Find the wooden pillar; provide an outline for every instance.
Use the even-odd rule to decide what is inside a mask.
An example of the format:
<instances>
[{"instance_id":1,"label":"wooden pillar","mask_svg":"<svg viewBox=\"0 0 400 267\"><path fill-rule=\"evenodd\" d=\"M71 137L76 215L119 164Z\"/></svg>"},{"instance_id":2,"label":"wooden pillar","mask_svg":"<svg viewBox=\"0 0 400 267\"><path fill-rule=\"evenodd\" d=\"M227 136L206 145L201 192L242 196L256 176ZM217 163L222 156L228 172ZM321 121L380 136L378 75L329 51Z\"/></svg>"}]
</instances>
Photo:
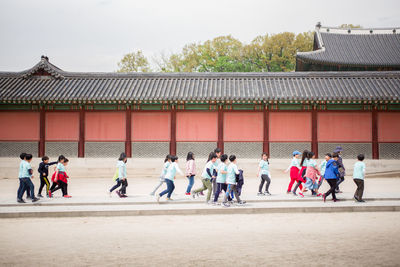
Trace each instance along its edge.
<instances>
[{"instance_id":1,"label":"wooden pillar","mask_svg":"<svg viewBox=\"0 0 400 267\"><path fill-rule=\"evenodd\" d=\"M170 146L170 154L172 155L176 155L176 109L175 105L171 105L171 129Z\"/></svg>"},{"instance_id":2,"label":"wooden pillar","mask_svg":"<svg viewBox=\"0 0 400 267\"><path fill-rule=\"evenodd\" d=\"M40 109L40 120L39 124L40 128L40 135L39 144L38 155L39 157L43 157L45 154L45 132L46 124L45 119L46 121L45 114L45 110L43 106Z\"/></svg>"},{"instance_id":3,"label":"wooden pillar","mask_svg":"<svg viewBox=\"0 0 400 267\"><path fill-rule=\"evenodd\" d=\"M83 106L80 107L79 116L79 132L78 151L78 157L84 157L85 155L85 107Z\"/></svg>"},{"instance_id":4,"label":"wooden pillar","mask_svg":"<svg viewBox=\"0 0 400 267\"><path fill-rule=\"evenodd\" d=\"M372 158L375 159L379 159L379 151L378 132L378 112L376 108L377 107L373 107L372 114Z\"/></svg>"},{"instance_id":5,"label":"wooden pillar","mask_svg":"<svg viewBox=\"0 0 400 267\"><path fill-rule=\"evenodd\" d=\"M312 138L311 147L311 151L315 153L317 159L318 157L318 119L316 106L314 106L312 110L312 115L311 122L312 120L311 127L311 140Z\"/></svg>"},{"instance_id":6,"label":"wooden pillar","mask_svg":"<svg viewBox=\"0 0 400 267\"><path fill-rule=\"evenodd\" d=\"M270 157L269 145L269 111L266 106L263 111L263 152L266 152Z\"/></svg>"},{"instance_id":7,"label":"wooden pillar","mask_svg":"<svg viewBox=\"0 0 400 267\"><path fill-rule=\"evenodd\" d=\"M217 147L221 149L223 155L224 151L224 142L223 138L224 132L224 118L223 107L222 105L218 107L218 136Z\"/></svg>"},{"instance_id":8,"label":"wooden pillar","mask_svg":"<svg viewBox=\"0 0 400 267\"><path fill-rule=\"evenodd\" d=\"M126 113L126 129L125 148L125 152L127 156L128 157L132 157L132 150L131 133L132 129L131 116L131 110L129 106L127 106Z\"/></svg>"}]
</instances>

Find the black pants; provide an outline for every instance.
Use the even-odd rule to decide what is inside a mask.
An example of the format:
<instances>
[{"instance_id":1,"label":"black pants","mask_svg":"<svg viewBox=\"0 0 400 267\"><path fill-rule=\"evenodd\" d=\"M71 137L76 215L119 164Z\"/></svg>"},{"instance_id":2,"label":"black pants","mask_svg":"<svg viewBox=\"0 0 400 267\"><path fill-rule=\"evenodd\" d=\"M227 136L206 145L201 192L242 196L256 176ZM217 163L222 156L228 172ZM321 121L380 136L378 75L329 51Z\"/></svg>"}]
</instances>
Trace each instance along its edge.
<instances>
[{"instance_id":1,"label":"black pants","mask_svg":"<svg viewBox=\"0 0 400 267\"><path fill-rule=\"evenodd\" d=\"M357 186L357 188L355 192L354 197L356 200L361 201L362 199L364 188L364 180L360 179L353 179L353 180Z\"/></svg>"},{"instance_id":2,"label":"black pants","mask_svg":"<svg viewBox=\"0 0 400 267\"><path fill-rule=\"evenodd\" d=\"M262 188L264 184L265 183L266 183L265 192L268 192L269 194L269 188L271 181L271 180L268 175L264 174L262 174L261 177L261 181L259 186L259 190L260 194L262 192Z\"/></svg>"},{"instance_id":3,"label":"black pants","mask_svg":"<svg viewBox=\"0 0 400 267\"><path fill-rule=\"evenodd\" d=\"M52 186L53 189L51 189L50 190L52 193L60 189L62 190L62 192L63 196L68 195L67 190L67 188L68 184L60 180L58 180L57 183L53 183ZM53 188L53 187L55 184L56 186Z\"/></svg>"},{"instance_id":4,"label":"black pants","mask_svg":"<svg viewBox=\"0 0 400 267\"><path fill-rule=\"evenodd\" d=\"M345 180L344 177L340 177L338 181L337 179L336 190L340 191L339 190L339 185Z\"/></svg>"},{"instance_id":5,"label":"black pants","mask_svg":"<svg viewBox=\"0 0 400 267\"><path fill-rule=\"evenodd\" d=\"M223 191L226 193L227 191L227 184L221 183L217 183L216 192L214 196L214 202L217 202L219 197L220 192ZM229 202L230 201L232 200L230 196L228 198Z\"/></svg>"},{"instance_id":6,"label":"black pants","mask_svg":"<svg viewBox=\"0 0 400 267\"><path fill-rule=\"evenodd\" d=\"M122 185L120 189L118 191L122 194L126 194L126 188L128 185L127 179L123 180L118 178L117 180L117 184L113 186L110 190L110 192L114 191L116 189L121 185Z\"/></svg>"},{"instance_id":7,"label":"black pants","mask_svg":"<svg viewBox=\"0 0 400 267\"><path fill-rule=\"evenodd\" d=\"M39 189L38 194L41 194L43 187L46 186L46 195L48 195L48 192L50 188L50 184L48 179L47 176L40 176L40 185Z\"/></svg>"},{"instance_id":8,"label":"black pants","mask_svg":"<svg viewBox=\"0 0 400 267\"><path fill-rule=\"evenodd\" d=\"M337 180L335 179L326 179L326 180L330 186L330 189L325 193L325 197L330 196L328 195L332 194L332 199L334 199L335 201L336 197L335 191L337 184Z\"/></svg>"}]
</instances>

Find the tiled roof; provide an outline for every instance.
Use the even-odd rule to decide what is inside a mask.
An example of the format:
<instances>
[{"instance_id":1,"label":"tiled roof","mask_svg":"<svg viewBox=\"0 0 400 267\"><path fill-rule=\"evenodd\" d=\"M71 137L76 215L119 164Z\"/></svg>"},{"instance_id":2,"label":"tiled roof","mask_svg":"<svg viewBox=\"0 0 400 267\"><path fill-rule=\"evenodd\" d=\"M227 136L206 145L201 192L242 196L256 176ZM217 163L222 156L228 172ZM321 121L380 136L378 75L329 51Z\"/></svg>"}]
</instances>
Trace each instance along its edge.
<instances>
[{"instance_id":1,"label":"tiled roof","mask_svg":"<svg viewBox=\"0 0 400 267\"><path fill-rule=\"evenodd\" d=\"M301 72L279 73L80 73L63 71L50 64L46 59L42 59L40 63L32 69L21 72L0 72L0 101L4 102L13 101L57 101L65 102L74 101L80 102L91 101L138 101L142 100L151 101L207 101L254 100L258 101L281 100L400 100L400 71L384 72ZM43 71L51 74L46 76L37 75L37 71L43 75Z\"/></svg>"},{"instance_id":2,"label":"tiled roof","mask_svg":"<svg viewBox=\"0 0 400 267\"><path fill-rule=\"evenodd\" d=\"M400 67L400 28L380 29L346 29L323 27L317 25L314 37L314 51L308 52L297 52L297 59L305 62L356 67Z\"/></svg>"}]
</instances>

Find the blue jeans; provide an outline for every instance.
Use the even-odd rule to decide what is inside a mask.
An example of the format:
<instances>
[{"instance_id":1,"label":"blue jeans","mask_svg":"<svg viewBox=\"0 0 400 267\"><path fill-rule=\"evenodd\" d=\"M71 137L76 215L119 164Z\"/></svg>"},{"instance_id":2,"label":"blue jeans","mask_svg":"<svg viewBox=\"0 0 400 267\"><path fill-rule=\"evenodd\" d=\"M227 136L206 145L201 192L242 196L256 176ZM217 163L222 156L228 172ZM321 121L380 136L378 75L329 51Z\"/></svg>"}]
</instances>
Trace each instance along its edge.
<instances>
[{"instance_id":1,"label":"blue jeans","mask_svg":"<svg viewBox=\"0 0 400 267\"><path fill-rule=\"evenodd\" d=\"M24 178L19 178L20 182L20 185L17 192L17 197L18 199L22 199L23 195L26 190L29 190L30 194L30 197L33 199L35 195L34 194L34 186L31 180L31 178L27 178L28 177Z\"/></svg>"},{"instance_id":2,"label":"blue jeans","mask_svg":"<svg viewBox=\"0 0 400 267\"><path fill-rule=\"evenodd\" d=\"M161 197L166 194L167 194L167 198L170 198L173 191L174 191L175 187L174 182L168 179L165 179L165 181L167 185L167 189L160 193L160 197Z\"/></svg>"},{"instance_id":3,"label":"blue jeans","mask_svg":"<svg viewBox=\"0 0 400 267\"><path fill-rule=\"evenodd\" d=\"M186 193L190 193L192 188L194 184L194 179L195 175L191 175L193 176L187 176L187 177L189 181L188 187L187 188Z\"/></svg>"}]
</instances>

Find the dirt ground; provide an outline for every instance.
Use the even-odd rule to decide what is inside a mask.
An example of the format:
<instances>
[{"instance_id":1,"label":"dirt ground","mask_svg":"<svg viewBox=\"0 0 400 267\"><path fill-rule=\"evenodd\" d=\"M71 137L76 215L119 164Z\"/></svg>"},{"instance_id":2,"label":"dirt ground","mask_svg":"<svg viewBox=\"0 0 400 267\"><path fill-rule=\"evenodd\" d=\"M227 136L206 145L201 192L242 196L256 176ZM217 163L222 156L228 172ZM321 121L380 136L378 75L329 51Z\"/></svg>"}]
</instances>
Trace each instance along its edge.
<instances>
[{"instance_id":1,"label":"dirt ground","mask_svg":"<svg viewBox=\"0 0 400 267\"><path fill-rule=\"evenodd\" d=\"M247 266L322 266L326 265L339 266L400 266L400 213L395 212L389 213L370 213L284 214L188 216L110 217L37 219L0 219L1 244L0 249L0 266L20 266L24 265L39 266L49 265L82 266L96 265L101 266Z\"/></svg>"}]
</instances>

